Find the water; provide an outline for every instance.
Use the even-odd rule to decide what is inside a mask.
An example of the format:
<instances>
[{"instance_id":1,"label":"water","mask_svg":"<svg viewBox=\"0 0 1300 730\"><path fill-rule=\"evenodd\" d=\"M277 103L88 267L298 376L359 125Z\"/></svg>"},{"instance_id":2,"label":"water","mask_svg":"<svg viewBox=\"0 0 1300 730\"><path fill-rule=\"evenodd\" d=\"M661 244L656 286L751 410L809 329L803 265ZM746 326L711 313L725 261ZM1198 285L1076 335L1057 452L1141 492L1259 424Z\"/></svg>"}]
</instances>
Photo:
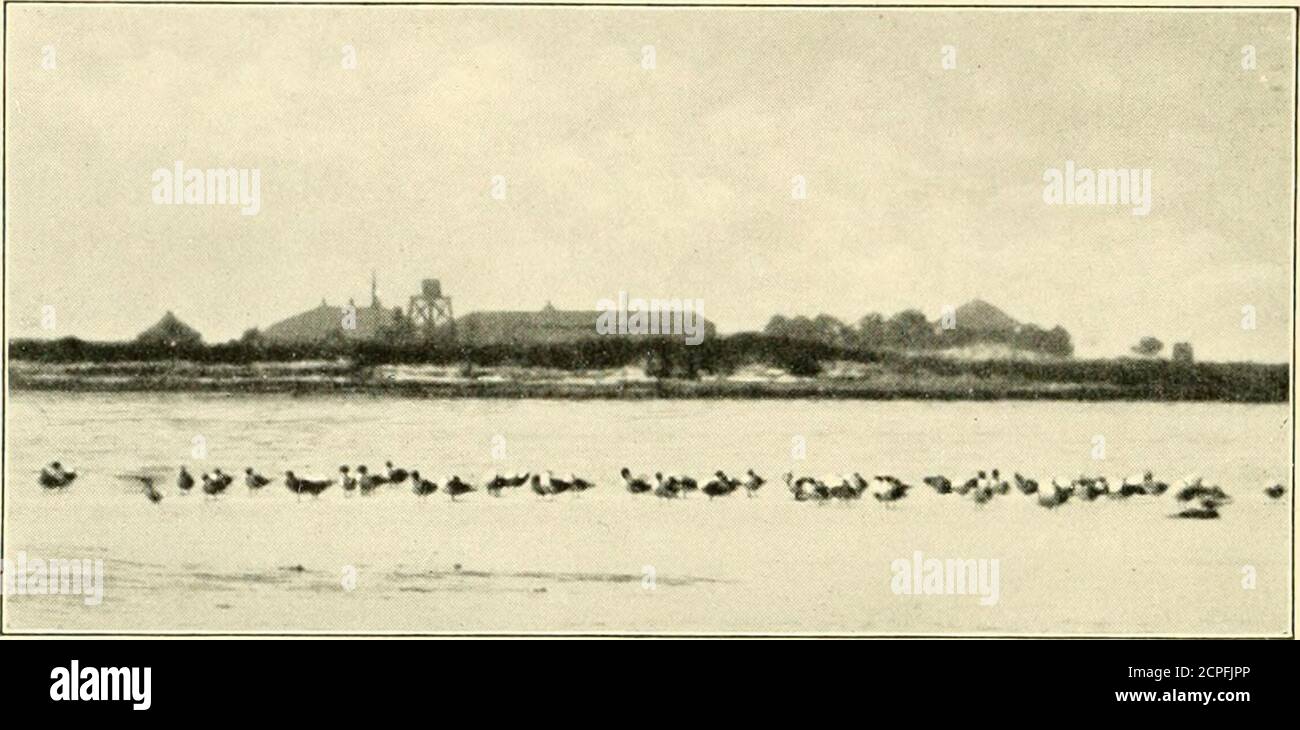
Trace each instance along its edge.
<instances>
[{"instance_id":1,"label":"water","mask_svg":"<svg viewBox=\"0 0 1300 730\"><path fill-rule=\"evenodd\" d=\"M418 400L360 396L238 396L16 392L8 407L4 555L104 560L105 600L93 607L72 596L6 595L3 620L8 630L436 632L440 631L1021 633L1282 634L1290 631L1291 496L1273 503L1261 491L1265 482L1290 480L1289 406L1216 404L699 401L613 402ZM780 473L885 472L915 483L935 472L958 478L994 466L1040 478L1084 472L1119 477L1149 468L1168 482L1195 471L1237 497L1218 522L1170 520L1177 509L1171 496L1074 504L1049 512L1016 493L984 506L921 489L898 504L817 505L790 501ZM241 473L246 465L278 478L286 468L311 476L333 476L340 464L380 467L387 459L435 477L548 468L593 479L600 486L580 496L540 502L524 489L497 499L476 492L451 505L441 493L422 501L403 488L386 488L370 499L348 498L335 488L316 501L298 501L279 482L252 496L237 482L218 503L178 493L169 474L157 506L113 474L166 465ZM900 596L891 591L891 562L920 550L926 557L999 560L999 602L984 607L972 595ZM616 476L623 465L641 473L757 470L772 482L754 499L664 501L625 493ZM56 458L83 474L66 494L45 494L34 481L42 465ZM197 443L206 447L206 460L191 456ZM791 459L801 443L807 458Z\"/></svg>"}]
</instances>

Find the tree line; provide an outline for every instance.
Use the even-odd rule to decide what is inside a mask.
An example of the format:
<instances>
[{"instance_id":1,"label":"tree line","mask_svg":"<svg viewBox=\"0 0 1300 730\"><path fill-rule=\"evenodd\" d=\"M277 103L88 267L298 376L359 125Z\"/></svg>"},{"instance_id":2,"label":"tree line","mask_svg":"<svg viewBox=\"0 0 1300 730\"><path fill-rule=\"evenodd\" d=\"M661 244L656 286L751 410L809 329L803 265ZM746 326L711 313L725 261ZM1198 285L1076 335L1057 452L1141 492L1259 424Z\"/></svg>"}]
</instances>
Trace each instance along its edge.
<instances>
[{"instance_id":1,"label":"tree line","mask_svg":"<svg viewBox=\"0 0 1300 730\"><path fill-rule=\"evenodd\" d=\"M362 375L370 368L383 365L452 365L468 376L487 367L545 368L572 371L641 367L654 378L692 380L708 375L730 375L745 367L769 367L800 376L816 376L832 361L868 365L867 372L886 372L920 384L964 377L1025 387L1052 384L1082 384L1104 393L1108 388L1127 397L1168 400L1188 399L1286 403L1289 392L1289 366L1248 363L1197 363L1175 360L1127 358L1100 360L1076 360L1067 358L964 360L933 353L875 349L758 333L744 333L712 338L692 347L673 337L599 337L564 343L474 345L461 342L394 343L375 341L342 341L307 344L278 344L254 336L219 344L196 342L92 342L71 338L55 340L13 340L10 344L10 359L43 363L93 363L99 370L111 371L113 364L142 362L165 368L170 360L216 365L323 360L341 362L343 369Z\"/></svg>"},{"instance_id":2,"label":"tree line","mask_svg":"<svg viewBox=\"0 0 1300 730\"><path fill-rule=\"evenodd\" d=\"M877 313L867 314L852 326L830 315L821 314L811 318L804 316L786 317L778 315L769 320L763 332L768 336L815 342L851 349L924 352L956 348L979 344L1002 344L1018 350L1059 357L1070 357L1074 352L1069 332L1059 326L1047 330L1032 324L1025 324L1014 330L984 330L957 327L947 328L929 321L920 310L908 309L887 318Z\"/></svg>"}]
</instances>

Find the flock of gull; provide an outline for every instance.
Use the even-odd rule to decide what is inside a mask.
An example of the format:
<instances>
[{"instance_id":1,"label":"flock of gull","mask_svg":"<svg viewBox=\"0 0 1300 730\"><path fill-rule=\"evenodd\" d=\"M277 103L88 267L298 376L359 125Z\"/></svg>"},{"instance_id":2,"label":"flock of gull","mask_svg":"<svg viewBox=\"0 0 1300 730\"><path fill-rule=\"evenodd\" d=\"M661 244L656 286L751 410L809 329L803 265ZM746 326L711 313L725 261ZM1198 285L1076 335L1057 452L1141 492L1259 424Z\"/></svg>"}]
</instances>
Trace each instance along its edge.
<instances>
[{"instance_id":1,"label":"flock of gull","mask_svg":"<svg viewBox=\"0 0 1300 730\"><path fill-rule=\"evenodd\" d=\"M1058 477L1043 485L1018 473L1013 474L1015 490L1023 495L1035 497L1038 505L1051 510L1072 500L1090 502L1103 498L1120 500L1143 496L1159 496L1169 490L1169 484L1159 481L1149 472L1112 481L1103 476ZM797 500L854 500L868 492L880 502L893 502L904 498L912 486L892 476L877 476L869 481L857 473L844 477L839 476L828 479L795 478L787 472L784 479ZM1004 478L996 468L989 472L981 471L965 481L956 483L941 475L924 477L923 482L938 494L968 497L976 504L984 505L996 497L1012 493L1012 482ZM1189 519L1218 519L1222 507L1232 502L1232 498L1218 485L1206 485L1201 477L1193 475L1184 478L1175 493L1176 499L1186 507L1170 517ZM1269 483L1263 491L1270 499L1280 499L1287 490L1281 483Z\"/></svg>"},{"instance_id":2,"label":"flock of gull","mask_svg":"<svg viewBox=\"0 0 1300 730\"><path fill-rule=\"evenodd\" d=\"M418 470L407 470L386 462L383 472L372 472L365 466L340 466L338 478L312 479L285 471L283 485L300 498L305 495L315 498L337 483L347 495L369 496L380 488L408 484L416 496L425 497L441 491L455 501L458 496L481 489L497 498L507 490L528 486L538 497L547 498L566 493L579 494L595 487L596 483L573 474L558 476L551 471L516 473L491 473L475 484L455 475L436 481L425 478ZM925 477L922 482L939 494L968 498L979 506L1015 491L1034 498L1044 508L1056 508L1072 500L1083 502L1163 495L1170 485L1156 480L1151 472L1111 481L1104 477L1055 478L1045 485L1016 473L1010 482L996 469L956 482L939 475ZM913 486L893 476L878 475L869 479L856 472L819 478L784 473L783 479L795 501L823 503L855 501L867 495L884 504L905 499ZM742 490L753 498L767 482L751 468L738 478L719 470L703 481L681 474L638 475L625 467L619 473L625 489L632 494L646 494L665 499L680 499L697 490L709 499L725 497ZM1199 475L1184 478L1173 496L1186 507L1170 517L1189 519L1218 519L1221 508L1233 500L1220 486L1205 484ZM236 477L217 468L196 478L184 465L180 467L175 484L183 495L198 487L207 498L218 499L233 483ZM48 490L57 491L69 488L78 475L54 461L40 472L39 484ZM140 472L116 475L140 485L148 499L156 503L164 499L156 484L165 478L157 473ZM244 484L252 495L274 482L249 466L244 472ZM1263 491L1270 499L1279 499L1286 494L1286 486L1271 482Z\"/></svg>"},{"instance_id":3,"label":"flock of gull","mask_svg":"<svg viewBox=\"0 0 1300 730\"><path fill-rule=\"evenodd\" d=\"M1015 490L1024 495L1035 496L1039 505L1049 509L1061 506L1072 499L1089 502L1102 498L1125 499L1136 496L1159 496L1169 489L1168 484L1155 480L1151 472L1111 482L1104 477L1057 478L1040 487L1039 482L1014 473ZM857 473L818 478L787 473L782 476L795 501L829 502L858 500L868 493L878 502L889 503L904 499L913 486L893 476L877 475L868 479ZM926 476L922 482L939 494L970 498L975 504L982 505L1012 492L1012 483L1002 477L998 469L993 469L956 483L942 475ZM1190 519L1217 519L1223 506L1232 502L1231 498L1220 486L1206 485L1200 476L1188 476L1175 493L1176 499L1188 506L1171 517ZM656 473L653 481L647 476L634 476L624 467L621 475L628 490L634 493L653 492L656 496L670 498L683 496L698 486L692 478ZM728 494L743 485L751 496L764 484L764 479L749 469L744 479L732 479L720 471L700 491L711 497ZM1263 491L1270 499L1280 499L1287 491L1281 483L1270 483Z\"/></svg>"}]
</instances>

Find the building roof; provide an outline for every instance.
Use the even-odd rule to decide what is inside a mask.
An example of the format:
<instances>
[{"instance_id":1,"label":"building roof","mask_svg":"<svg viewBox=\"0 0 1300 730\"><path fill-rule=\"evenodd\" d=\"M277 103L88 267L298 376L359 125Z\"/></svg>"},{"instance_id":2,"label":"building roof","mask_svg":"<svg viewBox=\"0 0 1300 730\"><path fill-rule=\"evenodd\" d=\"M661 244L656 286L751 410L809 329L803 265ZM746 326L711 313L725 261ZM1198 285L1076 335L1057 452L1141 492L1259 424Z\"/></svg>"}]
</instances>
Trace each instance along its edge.
<instances>
[{"instance_id":1,"label":"building roof","mask_svg":"<svg viewBox=\"0 0 1300 730\"><path fill-rule=\"evenodd\" d=\"M161 343L174 347L178 344L196 344L201 342L201 336L198 331L179 320L172 311L167 311L159 321L139 334L136 340L140 342Z\"/></svg>"},{"instance_id":2,"label":"building roof","mask_svg":"<svg viewBox=\"0 0 1300 730\"><path fill-rule=\"evenodd\" d=\"M594 310L559 310L548 304L540 311L491 311L475 312L456 318L455 325L458 337L481 344L492 343L527 342L541 343L552 342L564 342L599 336L597 321L605 312ZM713 336L717 328L705 319L704 328L706 336Z\"/></svg>"},{"instance_id":3,"label":"building roof","mask_svg":"<svg viewBox=\"0 0 1300 730\"><path fill-rule=\"evenodd\" d=\"M344 327L344 320L349 311L346 307L329 305L323 300L318 307L290 317L267 327L263 334L267 340L281 342L319 342L341 337L345 339L373 339L379 336L383 327L391 321L392 312L375 303L368 307L355 307L355 328Z\"/></svg>"},{"instance_id":4,"label":"building roof","mask_svg":"<svg viewBox=\"0 0 1300 730\"><path fill-rule=\"evenodd\" d=\"M955 310L955 323L958 328L975 331L1017 331L1022 324L993 305L979 299L975 299L962 305Z\"/></svg>"},{"instance_id":5,"label":"building roof","mask_svg":"<svg viewBox=\"0 0 1300 730\"><path fill-rule=\"evenodd\" d=\"M456 318L455 323L458 336L482 343L569 341L587 336L597 336L596 324L601 312L578 310L559 310L549 305L539 311L495 311L475 312Z\"/></svg>"}]
</instances>

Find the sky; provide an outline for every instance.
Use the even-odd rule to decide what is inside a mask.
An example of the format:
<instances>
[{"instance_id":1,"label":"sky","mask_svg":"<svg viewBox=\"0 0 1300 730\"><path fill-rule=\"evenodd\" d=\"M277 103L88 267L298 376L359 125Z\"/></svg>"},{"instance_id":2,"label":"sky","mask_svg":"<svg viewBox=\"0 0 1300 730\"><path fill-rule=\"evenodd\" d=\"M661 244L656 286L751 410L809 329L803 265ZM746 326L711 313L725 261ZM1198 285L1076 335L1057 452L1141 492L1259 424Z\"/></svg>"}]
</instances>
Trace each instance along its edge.
<instances>
[{"instance_id":1,"label":"sky","mask_svg":"<svg viewBox=\"0 0 1300 730\"><path fill-rule=\"evenodd\" d=\"M915 307L937 320L944 308L980 297L1024 322L1067 328L1081 357L1122 355L1143 336L1193 343L1198 359L1287 362L1291 353L1294 19L1286 12L631 8L16 6L8 7L6 167L6 324L9 337L131 338L171 310L211 341L225 341L321 303L367 302L373 270L385 305L405 305L423 278L439 278L458 314L495 309L588 308L623 291L634 297L698 299L722 333L761 328L773 314L830 314L846 321ZM1138 217L1125 205L1047 205L1044 174L1068 161L1081 168L1151 169L1152 211ZM236 206L158 205L152 175L180 160L186 168L258 169L261 210L242 216ZM797 175L807 196L793 195Z\"/></svg>"}]
</instances>

